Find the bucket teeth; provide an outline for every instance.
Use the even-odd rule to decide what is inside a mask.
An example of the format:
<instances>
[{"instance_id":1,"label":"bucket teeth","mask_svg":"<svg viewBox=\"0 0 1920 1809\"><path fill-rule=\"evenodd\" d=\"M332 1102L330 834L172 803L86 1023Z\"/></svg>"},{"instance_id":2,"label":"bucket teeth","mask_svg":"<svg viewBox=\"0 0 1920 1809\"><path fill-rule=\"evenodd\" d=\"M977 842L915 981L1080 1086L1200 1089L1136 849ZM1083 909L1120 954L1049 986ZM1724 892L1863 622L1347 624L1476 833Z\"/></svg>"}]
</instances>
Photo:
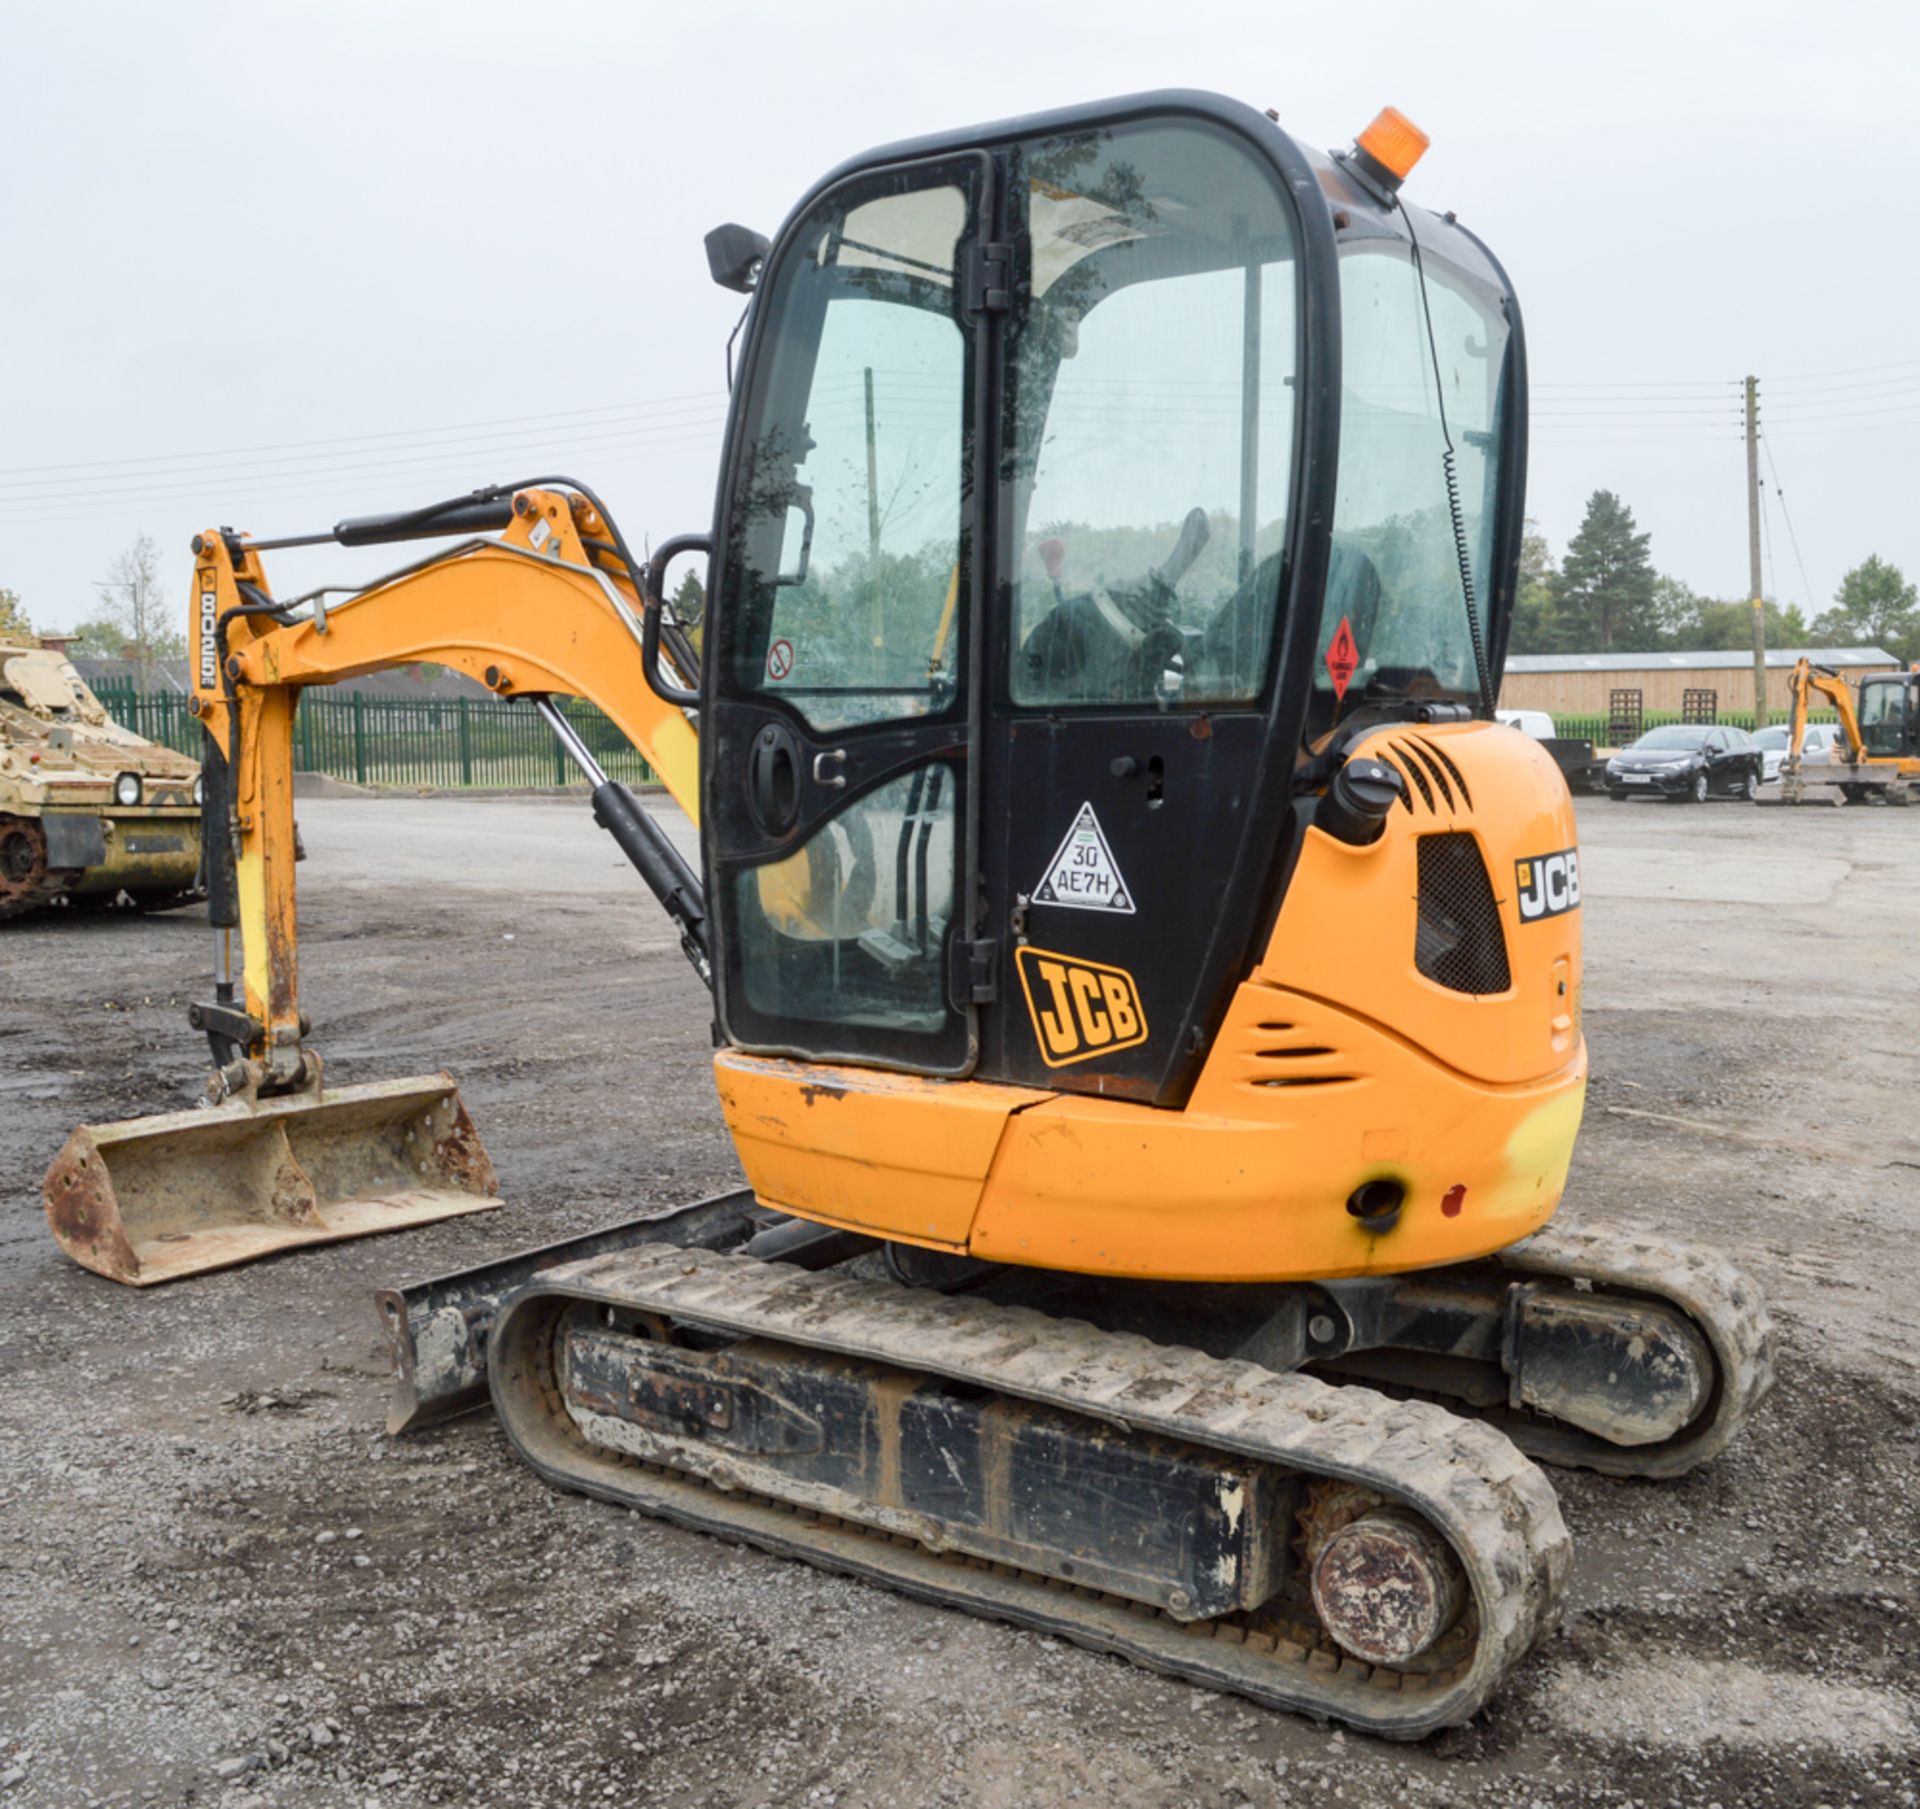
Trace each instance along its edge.
<instances>
[{"instance_id":1,"label":"bucket teeth","mask_svg":"<svg viewBox=\"0 0 1920 1809\"><path fill-rule=\"evenodd\" d=\"M237 1100L219 1107L77 1128L50 1167L43 1189L54 1238L75 1262L118 1281L142 1286L248 1261L282 1250L399 1229L500 1205L496 1175L451 1076L445 1073L249 1103Z\"/></svg>"}]
</instances>

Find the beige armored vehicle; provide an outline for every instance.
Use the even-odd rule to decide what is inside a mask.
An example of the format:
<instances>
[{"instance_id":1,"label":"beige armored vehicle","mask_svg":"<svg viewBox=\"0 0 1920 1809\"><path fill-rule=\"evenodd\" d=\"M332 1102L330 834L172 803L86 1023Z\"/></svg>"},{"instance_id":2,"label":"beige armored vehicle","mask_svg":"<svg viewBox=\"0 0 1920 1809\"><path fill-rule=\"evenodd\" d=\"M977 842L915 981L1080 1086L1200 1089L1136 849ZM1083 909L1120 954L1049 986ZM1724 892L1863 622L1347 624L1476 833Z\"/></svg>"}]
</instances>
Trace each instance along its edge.
<instances>
[{"instance_id":1,"label":"beige armored vehicle","mask_svg":"<svg viewBox=\"0 0 1920 1809\"><path fill-rule=\"evenodd\" d=\"M0 633L0 920L63 899L79 908L100 908L125 898L140 909L166 909L197 901L200 853L199 770L194 760L146 740L113 721L64 654L27 637Z\"/></svg>"}]
</instances>

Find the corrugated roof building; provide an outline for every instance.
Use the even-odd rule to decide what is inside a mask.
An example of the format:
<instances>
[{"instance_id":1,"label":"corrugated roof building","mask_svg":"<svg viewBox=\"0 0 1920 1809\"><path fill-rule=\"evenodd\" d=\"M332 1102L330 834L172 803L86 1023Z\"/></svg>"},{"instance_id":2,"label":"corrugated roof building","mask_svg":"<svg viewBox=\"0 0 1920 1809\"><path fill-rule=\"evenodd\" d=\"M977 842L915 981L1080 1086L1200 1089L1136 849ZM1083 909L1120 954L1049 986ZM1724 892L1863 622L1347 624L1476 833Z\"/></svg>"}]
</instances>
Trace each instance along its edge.
<instances>
[{"instance_id":1,"label":"corrugated roof building","mask_svg":"<svg viewBox=\"0 0 1920 1809\"><path fill-rule=\"evenodd\" d=\"M1638 710L1646 717L1683 715L1688 691L1712 693L1715 714L1747 716L1755 708L1753 659L1750 651L1628 652L1512 655L1507 660L1499 700L1501 708L1544 710L1556 716L1608 716L1613 712L1616 692L1639 693ZM1883 648L1770 649L1767 655L1769 711L1778 717L1789 705L1785 676L1802 656L1844 673L1852 680L1867 672L1899 670L1900 662Z\"/></svg>"}]
</instances>

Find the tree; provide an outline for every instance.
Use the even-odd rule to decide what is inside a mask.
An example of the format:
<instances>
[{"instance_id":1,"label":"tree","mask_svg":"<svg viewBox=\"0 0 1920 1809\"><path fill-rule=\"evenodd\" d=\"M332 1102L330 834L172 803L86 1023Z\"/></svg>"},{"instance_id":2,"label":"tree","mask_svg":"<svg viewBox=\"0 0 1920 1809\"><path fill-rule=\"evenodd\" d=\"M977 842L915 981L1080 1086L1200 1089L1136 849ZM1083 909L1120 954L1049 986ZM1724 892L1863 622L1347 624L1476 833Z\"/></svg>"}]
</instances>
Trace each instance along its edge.
<instances>
[{"instance_id":1,"label":"tree","mask_svg":"<svg viewBox=\"0 0 1920 1809\"><path fill-rule=\"evenodd\" d=\"M1530 519L1524 527L1509 647L1514 654L1552 651L1553 588L1557 575L1547 539Z\"/></svg>"},{"instance_id":2,"label":"tree","mask_svg":"<svg viewBox=\"0 0 1920 1809\"><path fill-rule=\"evenodd\" d=\"M670 601L676 619L690 630L701 623L704 615L705 597L704 587L696 571L690 567L685 572Z\"/></svg>"},{"instance_id":3,"label":"tree","mask_svg":"<svg viewBox=\"0 0 1920 1809\"><path fill-rule=\"evenodd\" d=\"M128 645L127 636L112 622L99 616L80 623L73 632L69 649L72 656L99 659L118 659L125 656Z\"/></svg>"},{"instance_id":4,"label":"tree","mask_svg":"<svg viewBox=\"0 0 1920 1809\"><path fill-rule=\"evenodd\" d=\"M1651 612L1657 635L1656 645L1681 649L1704 648L1708 643L1701 639L1701 612L1710 602L1681 580L1665 574L1656 574L1653 587Z\"/></svg>"},{"instance_id":5,"label":"tree","mask_svg":"<svg viewBox=\"0 0 1920 1809\"><path fill-rule=\"evenodd\" d=\"M705 594L703 584L695 571L689 566L669 601L674 617L686 632L690 642L696 651L701 651L704 625Z\"/></svg>"},{"instance_id":6,"label":"tree","mask_svg":"<svg viewBox=\"0 0 1920 1809\"><path fill-rule=\"evenodd\" d=\"M1679 644L1692 649L1748 652L1752 649L1752 602L1744 600L1720 601L1699 599L1698 623L1693 638ZM1763 599L1764 636L1767 647L1775 651L1811 645L1810 631L1801 612L1795 605L1782 606L1770 599Z\"/></svg>"},{"instance_id":7,"label":"tree","mask_svg":"<svg viewBox=\"0 0 1920 1809\"><path fill-rule=\"evenodd\" d=\"M169 613L164 585L160 582L158 549L150 536L142 534L113 560L106 578L95 585L101 606L97 620L82 626L91 652L96 628L119 636L121 655L136 662L140 690L144 693L152 689L152 668L158 660L185 658L185 634Z\"/></svg>"},{"instance_id":8,"label":"tree","mask_svg":"<svg viewBox=\"0 0 1920 1809\"><path fill-rule=\"evenodd\" d=\"M1598 489L1590 498L1583 524L1570 540L1555 589L1555 614L1580 650L1606 652L1618 646L1636 649L1655 645L1660 631L1654 598L1656 575L1648 557L1650 534L1637 532L1632 511L1612 492Z\"/></svg>"},{"instance_id":9,"label":"tree","mask_svg":"<svg viewBox=\"0 0 1920 1809\"><path fill-rule=\"evenodd\" d=\"M1698 594L1680 580L1661 574L1654 580L1654 611L1661 635L1660 645L1687 651L1748 651L1751 647L1751 604L1745 600L1720 601ZM1810 631L1799 609L1769 600L1763 602L1766 643L1772 649L1809 645Z\"/></svg>"},{"instance_id":10,"label":"tree","mask_svg":"<svg viewBox=\"0 0 1920 1809\"><path fill-rule=\"evenodd\" d=\"M29 635L33 632L22 602L17 592L5 587L0 587L0 633Z\"/></svg>"},{"instance_id":11,"label":"tree","mask_svg":"<svg viewBox=\"0 0 1920 1809\"><path fill-rule=\"evenodd\" d=\"M1815 631L1836 645L1876 645L1888 650L1904 661L1920 656L1920 594L1899 568L1874 555L1845 574L1835 595L1834 607L1823 613L1814 624Z\"/></svg>"}]
</instances>

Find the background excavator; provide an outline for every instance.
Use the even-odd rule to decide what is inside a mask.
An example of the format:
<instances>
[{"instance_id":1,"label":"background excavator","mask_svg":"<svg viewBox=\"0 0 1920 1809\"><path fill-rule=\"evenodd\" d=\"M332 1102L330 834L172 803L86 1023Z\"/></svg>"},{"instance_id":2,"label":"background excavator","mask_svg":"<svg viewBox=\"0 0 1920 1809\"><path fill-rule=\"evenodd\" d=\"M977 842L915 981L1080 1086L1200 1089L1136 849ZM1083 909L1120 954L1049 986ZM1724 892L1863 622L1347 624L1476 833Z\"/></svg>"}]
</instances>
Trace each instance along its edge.
<instances>
[{"instance_id":1,"label":"background excavator","mask_svg":"<svg viewBox=\"0 0 1920 1809\"><path fill-rule=\"evenodd\" d=\"M1890 804L1905 805L1920 797L1920 670L1866 674L1860 679L1857 706L1854 691L1840 674L1802 657L1790 677L1791 725L1788 753L1780 777L1780 802L1795 804L1867 802L1880 797ZM1810 702L1815 694L1825 697L1838 712L1842 738L1828 765L1806 766L1801 759Z\"/></svg>"},{"instance_id":2,"label":"background excavator","mask_svg":"<svg viewBox=\"0 0 1920 1809\"><path fill-rule=\"evenodd\" d=\"M1554 1229L1585 1091L1578 856L1567 788L1547 754L1493 718L1523 524L1527 387L1519 310L1502 266L1457 220L1406 208L1398 192L1426 139L1390 109L1346 153L1319 155L1240 104L1171 91L883 147L832 172L769 241L736 226L708 236L715 278L749 297L712 533L667 541L644 566L591 488L551 475L287 540L203 533L192 590L218 970L195 1020L218 1060L212 1110L77 1131L46 1180L52 1226L79 1261L135 1282L493 1203L494 1175L450 1077L327 1089L298 1000L290 728L303 687L411 661L447 664L541 712L592 785L593 809L673 919L713 1002L716 1083L749 1188L386 1296L399 1364L396 1425L491 1399L517 1448L551 1482L1305 1712L1404 1737L1469 1716L1552 1620L1570 1545L1539 1459L1621 1475L1674 1476L1721 1450L1770 1381L1770 1329L1756 1288L1716 1254L1600 1228ZM263 562L276 547L457 539L357 593L275 598ZM632 739L701 830L698 874L553 704L590 698ZM708 560L698 648L664 602L668 567L690 552Z\"/></svg>"}]
</instances>

